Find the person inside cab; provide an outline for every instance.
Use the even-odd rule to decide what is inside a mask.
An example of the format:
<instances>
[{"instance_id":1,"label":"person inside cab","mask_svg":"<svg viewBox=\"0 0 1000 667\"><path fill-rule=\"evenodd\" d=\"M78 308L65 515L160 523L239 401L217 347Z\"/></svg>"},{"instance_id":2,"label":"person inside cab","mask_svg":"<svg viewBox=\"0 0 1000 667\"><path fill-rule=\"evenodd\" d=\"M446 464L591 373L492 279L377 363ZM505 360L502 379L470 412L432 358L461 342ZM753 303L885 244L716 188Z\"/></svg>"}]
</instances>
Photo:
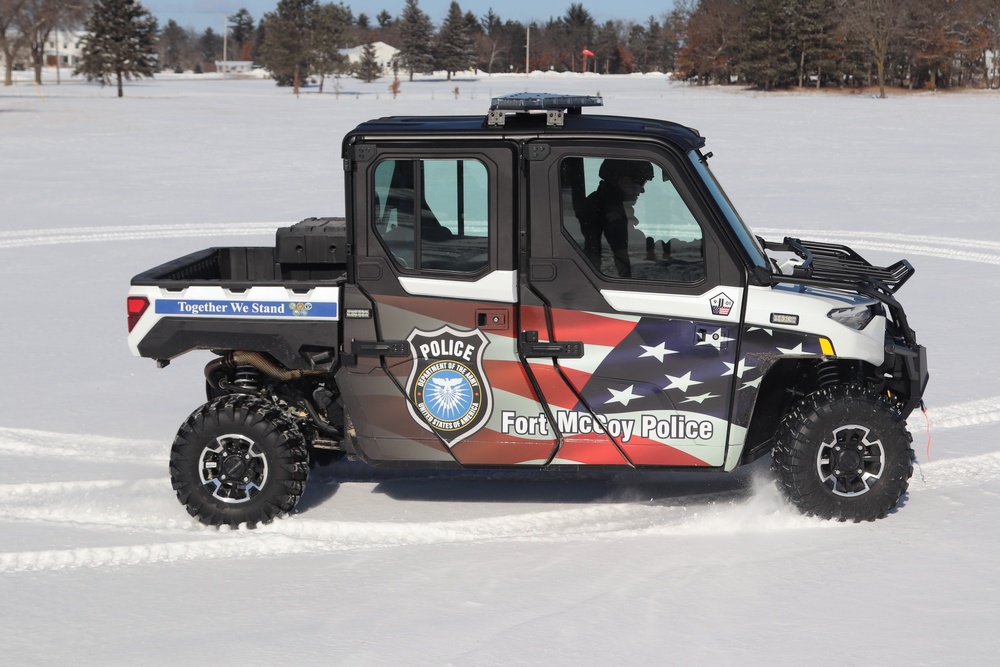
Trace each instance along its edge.
<instances>
[{"instance_id":1,"label":"person inside cab","mask_svg":"<svg viewBox=\"0 0 1000 667\"><path fill-rule=\"evenodd\" d=\"M625 278L633 277L629 251L629 245L645 248L646 236L635 228L639 223L634 214L634 204L654 175L652 165L646 160L605 159L598 172L600 182L596 190L587 197L578 212L586 257L600 270L602 263L602 236L611 250L617 276Z\"/></svg>"}]
</instances>

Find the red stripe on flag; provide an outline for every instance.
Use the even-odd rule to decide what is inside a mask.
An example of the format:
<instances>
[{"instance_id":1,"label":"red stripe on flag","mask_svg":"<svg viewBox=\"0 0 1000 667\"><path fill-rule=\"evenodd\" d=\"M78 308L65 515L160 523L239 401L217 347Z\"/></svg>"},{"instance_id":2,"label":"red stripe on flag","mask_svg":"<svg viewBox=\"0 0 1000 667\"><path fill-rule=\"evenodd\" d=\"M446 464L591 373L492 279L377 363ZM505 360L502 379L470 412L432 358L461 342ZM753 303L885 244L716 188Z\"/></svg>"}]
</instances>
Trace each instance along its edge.
<instances>
[{"instance_id":1,"label":"red stripe on flag","mask_svg":"<svg viewBox=\"0 0 1000 667\"><path fill-rule=\"evenodd\" d=\"M552 309L552 317L554 333L557 340L582 340L586 344L615 347L627 336L632 332L640 318L624 320L616 317L610 317L592 313L561 309Z\"/></svg>"}]
</instances>

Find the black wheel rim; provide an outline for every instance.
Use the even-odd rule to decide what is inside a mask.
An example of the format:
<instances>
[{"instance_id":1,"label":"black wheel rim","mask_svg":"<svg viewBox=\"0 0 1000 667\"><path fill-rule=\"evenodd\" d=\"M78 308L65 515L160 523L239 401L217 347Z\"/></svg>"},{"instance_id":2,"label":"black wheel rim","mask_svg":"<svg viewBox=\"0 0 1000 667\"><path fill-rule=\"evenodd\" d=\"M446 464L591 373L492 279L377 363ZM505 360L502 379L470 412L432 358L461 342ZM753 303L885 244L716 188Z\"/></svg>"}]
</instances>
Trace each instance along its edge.
<instances>
[{"instance_id":1,"label":"black wheel rim","mask_svg":"<svg viewBox=\"0 0 1000 667\"><path fill-rule=\"evenodd\" d=\"M817 455L816 465L822 483L835 495L846 497L855 497L868 493L881 477L885 468L885 451L881 441L869 428L854 423L836 428L820 446Z\"/></svg>"},{"instance_id":2,"label":"black wheel rim","mask_svg":"<svg viewBox=\"0 0 1000 667\"><path fill-rule=\"evenodd\" d=\"M236 434L226 434L218 437L209 445L204 448L199 460L199 474L202 485L217 500L231 504L243 503L252 500L263 488L267 481L269 468L267 460L254 441L242 435Z\"/></svg>"}]
</instances>

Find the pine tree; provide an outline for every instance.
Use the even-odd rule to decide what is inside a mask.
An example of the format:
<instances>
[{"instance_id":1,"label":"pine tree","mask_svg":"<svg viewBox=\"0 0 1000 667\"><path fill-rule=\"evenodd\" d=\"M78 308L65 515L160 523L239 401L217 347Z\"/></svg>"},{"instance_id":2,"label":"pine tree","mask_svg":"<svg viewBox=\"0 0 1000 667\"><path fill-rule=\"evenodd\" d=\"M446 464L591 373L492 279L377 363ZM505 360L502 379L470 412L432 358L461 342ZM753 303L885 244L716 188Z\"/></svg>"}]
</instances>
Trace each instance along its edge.
<instances>
[{"instance_id":1,"label":"pine tree","mask_svg":"<svg viewBox=\"0 0 1000 667\"><path fill-rule=\"evenodd\" d=\"M185 57L189 48L187 31L178 25L175 20L170 19L159 37L158 44L160 62L161 68L175 70L183 67Z\"/></svg>"},{"instance_id":2,"label":"pine tree","mask_svg":"<svg viewBox=\"0 0 1000 667\"><path fill-rule=\"evenodd\" d=\"M446 70L449 81L453 72L467 69L474 64L475 58L474 44L471 37L468 23L460 8L458 2L453 1L450 5L448 14L440 29L435 48L435 59L437 68Z\"/></svg>"},{"instance_id":3,"label":"pine tree","mask_svg":"<svg viewBox=\"0 0 1000 667\"><path fill-rule=\"evenodd\" d=\"M433 36L433 25L429 17L419 7L418 0L406 0L406 4L398 22L401 42L399 58L401 66L409 72L409 78L412 82L414 72L428 72L434 67L434 58L432 50Z\"/></svg>"},{"instance_id":4,"label":"pine tree","mask_svg":"<svg viewBox=\"0 0 1000 667\"><path fill-rule=\"evenodd\" d=\"M562 50L564 59L568 58L568 62L563 63L572 71L577 70L576 61L577 57L581 57L582 49L593 46L595 35L595 22L589 11L580 3L572 3L567 9L565 15L560 19L562 28L559 43Z\"/></svg>"},{"instance_id":5,"label":"pine tree","mask_svg":"<svg viewBox=\"0 0 1000 667\"><path fill-rule=\"evenodd\" d=\"M321 76L319 90L322 94L326 75L331 74L339 74L347 69L347 59L339 50L345 46L346 35L354 19L351 10L342 4L328 4L319 5L313 37L313 46L314 52L313 71Z\"/></svg>"},{"instance_id":6,"label":"pine tree","mask_svg":"<svg viewBox=\"0 0 1000 667\"><path fill-rule=\"evenodd\" d=\"M221 58L223 51L223 36L214 32L210 26L199 36L198 43L198 53L200 58L203 63L212 63ZM211 68L207 71L214 71Z\"/></svg>"},{"instance_id":7,"label":"pine tree","mask_svg":"<svg viewBox=\"0 0 1000 667\"><path fill-rule=\"evenodd\" d=\"M791 33L795 43L798 72L798 86L803 87L808 72L815 72L817 88L821 85L823 73L833 68L829 55L834 49L834 33L836 29L835 0L800 0L791 19Z\"/></svg>"},{"instance_id":8,"label":"pine tree","mask_svg":"<svg viewBox=\"0 0 1000 667\"><path fill-rule=\"evenodd\" d=\"M317 0L280 0L274 12L265 14L261 23L266 25L265 39L261 49L260 57L263 65L268 68L279 86L293 86L293 92L297 95L303 79L309 75L313 59L312 34L315 26L317 11Z\"/></svg>"},{"instance_id":9,"label":"pine tree","mask_svg":"<svg viewBox=\"0 0 1000 667\"><path fill-rule=\"evenodd\" d=\"M744 37L737 70L748 82L766 90L791 84L798 71L797 63L793 55L796 51L791 29L794 2L787 0L752 0L749 5Z\"/></svg>"},{"instance_id":10,"label":"pine tree","mask_svg":"<svg viewBox=\"0 0 1000 667\"><path fill-rule=\"evenodd\" d=\"M229 38L234 42L235 47L235 52L239 54L239 59L248 59L249 49L246 48L252 39L255 27L254 20L251 14L245 8L241 8L234 15L230 16L228 20ZM230 46L230 54L234 51Z\"/></svg>"},{"instance_id":11,"label":"pine tree","mask_svg":"<svg viewBox=\"0 0 1000 667\"><path fill-rule=\"evenodd\" d=\"M356 75L366 83L370 82L381 75L381 67L377 60L377 53L373 43L368 41L362 48L361 57L356 69Z\"/></svg>"},{"instance_id":12,"label":"pine tree","mask_svg":"<svg viewBox=\"0 0 1000 667\"><path fill-rule=\"evenodd\" d=\"M130 80L134 77L153 77L157 64L156 47L157 21L143 5L135 0L96 0L93 12L85 27L86 34L82 40L81 61L73 75L84 75L88 81L98 80L104 85L109 83L112 76L116 77L118 97L123 97L123 79Z\"/></svg>"}]
</instances>

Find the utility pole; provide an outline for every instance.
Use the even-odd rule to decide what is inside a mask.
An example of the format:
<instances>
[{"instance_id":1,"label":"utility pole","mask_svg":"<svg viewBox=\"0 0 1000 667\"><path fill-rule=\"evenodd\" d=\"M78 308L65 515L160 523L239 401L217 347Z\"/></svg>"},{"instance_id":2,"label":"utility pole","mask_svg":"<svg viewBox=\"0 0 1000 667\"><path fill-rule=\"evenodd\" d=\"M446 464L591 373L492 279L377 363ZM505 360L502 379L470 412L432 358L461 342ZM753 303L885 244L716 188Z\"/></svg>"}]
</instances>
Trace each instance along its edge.
<instances>
[{"instance_id":1,"label":"utility pole","mask_svg":"<svg viewBox=\"0 0 1000 667\"><path fill-rule=\"evenodd\" d=\"M530 32L531 24L529 23L527 27L526 52L526 58L525 71L526 75L530 75Z\"/></svg>"},{"instance_id":2,"label":"utility pole","mask_svg":"<svg viewBox=\"0 0 1000 667\"><path fill-rule=\"evenodd\" d=\"M223 64L222 68L223 79L225 79L228 68L228 55L227 51L228 29L228 15L224 13L223 37L224 36Z\"/></svg>"}]
</instances>

